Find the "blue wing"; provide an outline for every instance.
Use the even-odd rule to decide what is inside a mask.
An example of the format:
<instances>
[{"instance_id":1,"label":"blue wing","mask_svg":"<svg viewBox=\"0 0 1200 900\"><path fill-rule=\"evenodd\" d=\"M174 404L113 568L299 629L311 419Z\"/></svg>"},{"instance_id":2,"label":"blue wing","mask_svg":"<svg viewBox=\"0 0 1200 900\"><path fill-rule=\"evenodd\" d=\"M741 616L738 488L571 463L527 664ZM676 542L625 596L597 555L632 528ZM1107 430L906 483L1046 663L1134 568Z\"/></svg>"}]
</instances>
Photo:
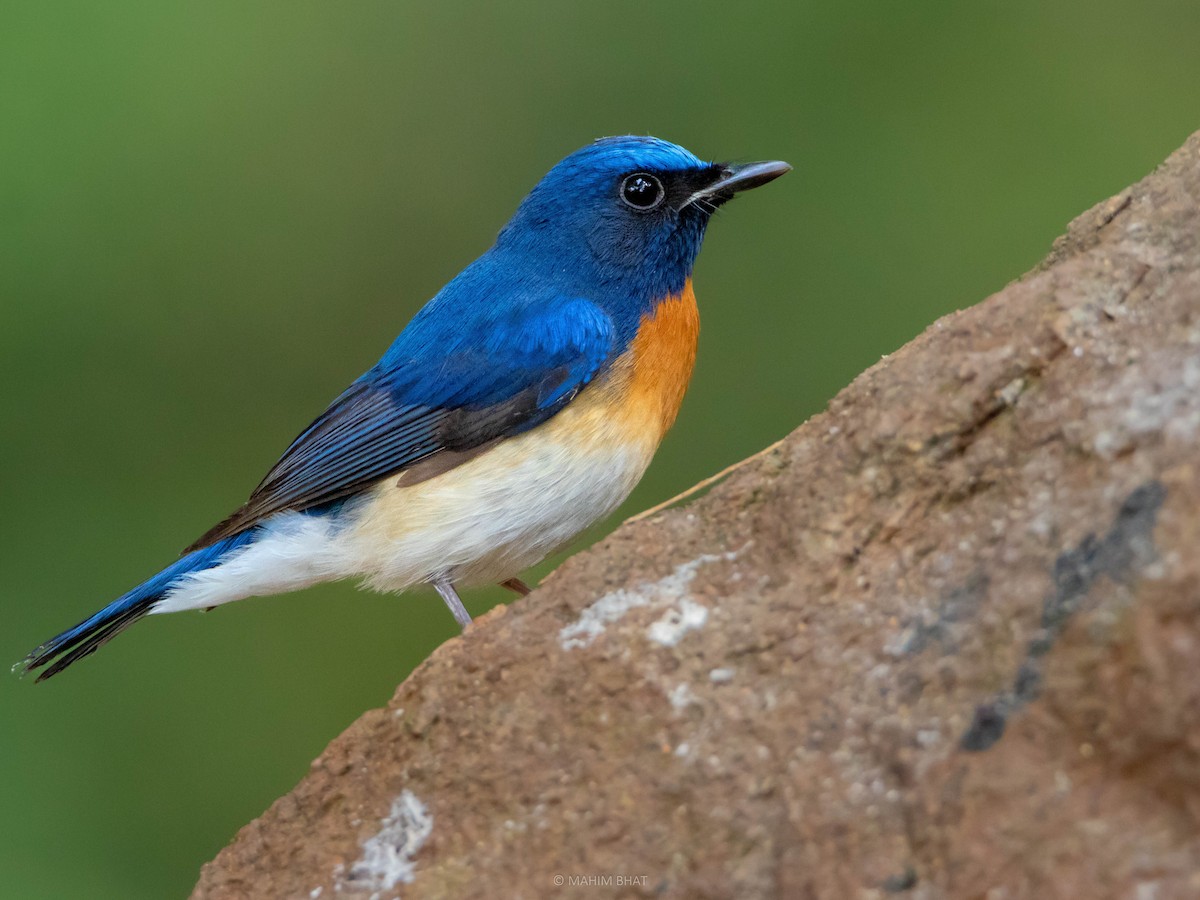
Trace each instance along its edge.
<instances>
[{"instance_id":1,"label":"blue wing","mask_svg":"<svg viewBox=\"0 0 1200 900\"><path fill-rule=\"evenodd\" d=\"M449 318L446 306L419 314L378 363L352 385L296 439L243 506L188 549L198 549L245 530L279 511L309 509L344 498L381 479L442 454L450 465L495 440L530 429L557 413L613 359L614 327L608 315L593 303L578 299L557 299L534 304L512 305Z\"/></svg>"}]
</instances>

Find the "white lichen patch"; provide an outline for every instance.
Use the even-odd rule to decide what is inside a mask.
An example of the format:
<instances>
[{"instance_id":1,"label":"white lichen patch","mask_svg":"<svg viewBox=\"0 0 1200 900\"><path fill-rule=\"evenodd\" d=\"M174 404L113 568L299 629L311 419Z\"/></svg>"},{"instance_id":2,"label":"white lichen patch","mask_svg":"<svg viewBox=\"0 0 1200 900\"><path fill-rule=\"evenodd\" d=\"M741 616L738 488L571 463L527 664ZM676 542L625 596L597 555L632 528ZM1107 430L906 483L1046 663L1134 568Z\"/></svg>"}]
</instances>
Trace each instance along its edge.
<instances>
[{"instance_id":1,"label":"white lichen patch","mask_svg":"<svg viewBox=\"0 0 1200 900\"><path fill-rule=\"evenodd\" d=\"M632 609L647 605L651 602L650 598L639 592L620 589L604 595L586 608L575 622L560 629L559 638L561 647L565 650L588 646L607 629L607 625L620 619Z\"/></svg>"},{"instance_id":2,"label":"white lichen patch","mask_svg":"<svg viewBox=\"0 0 1200 900\"><path fill-rule=\"evenodd\" d=\"M607 629L608 625L619 620L632 609L643 607L660 607L677 603L681 610L684 600L704 613L699 623L701 626L708 613L705 608L690 601L688 589L700 568L715 562L735 559L742 551L720 554L705 554L689 562L679 565L668 575L654 582L646 582L634 589L620 589L606 594L587 607L575 622L562 628L559 633L560 646L565 650L588 646ZM691 616L693 622L697 614L693 612ZM685 631L698 625L689 625Z\"/></svg>"},{"instance_id":3,"label":"white lichen patch","mask_svg":"<svg viewBox=\"0 0 1200 900\"><path fill-rule=\"evenodd\" d=\"M661 618L650 625L647 630L648 637L653 641L664 646L675 646L686 633L703 626L709 617L707 608L685 597L679 601L679 605L668 610Z\"/></svg>"},{"instance_id":4,"label":"white lichen patch","mask_svg":"<svg viewBox=\"0 0 1200 900\"><path fill-rule=\"evenodd\" d=\"M668 693L668 697L671 705L676 711L681 711L689 706L700 702L687 682L679 684Z\"/></svg>"},{"instance_id":5,"label":"white lichen patch","mask_svg":"<svg viewBox=\"0 0 1200 900\"><path fill-rule=\"evenodd\" d=\"M433 819L423 803L410 790L405 790L394 800L389 815L383 820L381 830L362 844L362 856L351 867L346 877L337 881L338 892L345 890L381 892L392 890L398 883L411 883L415 875L414 857L432 833Z\"/></svg>"},{"instance_id":6,"label":"white lichen patch","mask_svg":"<svg viewBox=\"0 0 1200 900\"><path fill-rule=\"evenodd\" d=\"M1200 358L1192 356L1186 359L1178 370L1172 373L1173 377L1161 384L1135 390L1123 418L1123 424L1136 433L1163 431L1169 436L1182 441L1191 441L1200 429Z\"/></svg>"},{"instance_id":7,"label":"white lichen patch","mask_svg":"<svg viewBox=\"0 0 1200 900\"><path fill-rule=\"evenodd\" d=\"M1169 440L1191 444L1200 432L1200 357L1190 355L1182 359L1174 358L1158 360L1154 372L1147 372L1145 367L1131 367L1118 383L1092 400L1100 426L1092 437L1092 447L1102 458L1112 458L1126 451L1144 435L1161 434Z\"/></svg>"}]
</instances>

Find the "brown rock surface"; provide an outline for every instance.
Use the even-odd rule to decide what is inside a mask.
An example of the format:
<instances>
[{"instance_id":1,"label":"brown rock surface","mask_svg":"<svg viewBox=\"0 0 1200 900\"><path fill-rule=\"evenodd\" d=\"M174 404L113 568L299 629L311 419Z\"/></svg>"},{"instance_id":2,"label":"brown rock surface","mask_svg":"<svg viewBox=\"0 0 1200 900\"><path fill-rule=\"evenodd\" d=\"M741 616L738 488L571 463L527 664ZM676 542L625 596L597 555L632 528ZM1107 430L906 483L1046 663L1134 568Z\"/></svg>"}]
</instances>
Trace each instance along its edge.
<instances>
[{"instance_id":1,"label":"brown rock surface","mask_svg":"<svg viewBox=\"0 0 1200 900\"><path fill-rule=\"evenodd\" d=\"M387 709L369 711L314 761L311 773L204 868L194 898L361 897L970 898L1171 898L1200 894L1200 172L1200 133L1149 177L1077 219L1040 268L974 308L948 316L861 376L817 416L699 500L623 527L601 545L570 560L533 596L489 615L439 649L400 687Z\"/></svg>"}]
</instances>

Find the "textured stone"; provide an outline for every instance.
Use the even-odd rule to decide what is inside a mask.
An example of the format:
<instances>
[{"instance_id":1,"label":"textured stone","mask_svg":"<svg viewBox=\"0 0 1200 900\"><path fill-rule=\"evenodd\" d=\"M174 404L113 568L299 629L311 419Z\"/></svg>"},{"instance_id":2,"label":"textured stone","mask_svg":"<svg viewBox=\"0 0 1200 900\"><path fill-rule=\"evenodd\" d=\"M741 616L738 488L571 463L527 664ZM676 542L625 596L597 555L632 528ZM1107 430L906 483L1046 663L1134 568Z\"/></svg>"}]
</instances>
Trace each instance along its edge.
<instances>
[{"instance_id":1,"label":"textured stone","mask_svg":"<svg viewBox=\"0 0 1200 900\"><path fill-rule=\"evenodd\" d=\"M1148 178L1076 219L1040 268L977 306L948 316L864 374L786 440L741 466L703 498L624 526L600 545L571 559L530 597L483 617L464 636L445 643L401 685L387 708L366 713L314 762L310 774L204 868L194 898L365 897L961 898L1200 897L1200 144L1199 133Z\"/></svg>"}]
</instances>

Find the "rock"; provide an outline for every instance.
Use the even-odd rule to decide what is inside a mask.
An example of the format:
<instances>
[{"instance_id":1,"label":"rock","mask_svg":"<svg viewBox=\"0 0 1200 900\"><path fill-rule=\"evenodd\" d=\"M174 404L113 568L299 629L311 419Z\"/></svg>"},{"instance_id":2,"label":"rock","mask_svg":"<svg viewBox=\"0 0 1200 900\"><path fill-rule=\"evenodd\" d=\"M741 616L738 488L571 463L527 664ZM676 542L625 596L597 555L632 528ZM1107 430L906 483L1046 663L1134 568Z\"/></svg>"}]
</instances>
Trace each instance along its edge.
<instances>
[{"instance_id":1,"label":"rock","mask_svg":"<svg viewBox=\"0 0 1200 900\"><path fill-rule=\"evenodd\" d=\"M405 897L920 898L1167 898L1200 896L1200 132L1151 176L1078 218L1039 269L973 308L948 316L864 374L786 440L747 462L700 500L625 525L600 545L569 560L531 597L492 613L438 650L401 685L387 708L366 713L314 762L310 774L204 868L193 898Z\"/></svg>"}]
</instances>

